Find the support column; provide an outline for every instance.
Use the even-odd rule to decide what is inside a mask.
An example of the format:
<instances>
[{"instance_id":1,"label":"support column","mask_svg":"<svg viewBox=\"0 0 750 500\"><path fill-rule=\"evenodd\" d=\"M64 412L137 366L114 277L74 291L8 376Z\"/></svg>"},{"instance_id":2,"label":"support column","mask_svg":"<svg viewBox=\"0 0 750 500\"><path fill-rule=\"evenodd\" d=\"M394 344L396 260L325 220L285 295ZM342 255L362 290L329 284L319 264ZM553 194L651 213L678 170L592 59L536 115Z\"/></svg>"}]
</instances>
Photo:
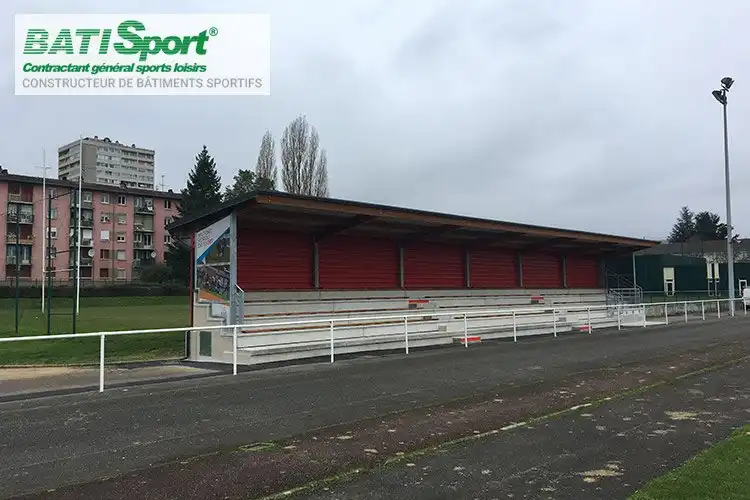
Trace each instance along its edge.
<instances>
[{"instance_id":1,"label":"support column","mask_svg":"<svg viewBox=\"0 0 750 500\"><path fill-rule=\"evenodd\" d=\"M523 272L523 260L522 253L518 251L517 256L517 269L519 286L520 288L524 288Z\"/></svg>"},{"instance_id":2,"label":"support column","mask_svg":"<svg viewBox=\"0 0 750 500\"><path fill-rule=\"evenodd\" d=\"M561 256L562 262L562 276L563 288L568 288L567 275L567 258L566 254Z\"/></svg>"},{"instance_id":3,"label":"support column","mask_svg":"<svg viewBox=\"0 0 750 500\"><path fill-rule=\"evenodd\" d=\"M399 285L401 289L405 289L405 281L404 258L404 246L401 244L398 245L399 271Z\"/></svg>"},{"instance_id":4,"label":"support column","mask_svg":"<svg viewBox=\"0 0 750 500\"><path fill-rule=\"evenodd\" d=\"M313 243L313 284L315 289L320 289L319 270L319 244L316 240Z\"/></svg>"},{"instance_id":5,"label":"support column","mask_svg":"<svg viewBox=\"0 0 750 500\"><path fill-rule=\"evenodd\" d=\"M464 253L464 257L465 287L467 288L471 288L471 254L469 249L465 249Z\"/></svg>"}]
</instances>

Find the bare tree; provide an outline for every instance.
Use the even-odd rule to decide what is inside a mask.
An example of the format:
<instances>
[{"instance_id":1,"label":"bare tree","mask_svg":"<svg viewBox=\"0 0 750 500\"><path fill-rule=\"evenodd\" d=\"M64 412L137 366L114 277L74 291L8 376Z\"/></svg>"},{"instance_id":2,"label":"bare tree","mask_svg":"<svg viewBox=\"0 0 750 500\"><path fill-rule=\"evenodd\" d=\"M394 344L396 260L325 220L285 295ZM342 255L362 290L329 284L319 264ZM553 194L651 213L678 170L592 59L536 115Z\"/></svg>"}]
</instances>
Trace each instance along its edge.
<instances>
[{"instance_id":1,"label":"bare tree","mask_svg":"<svg viewBox=\"0 0 750 500\"><path fill-rule=\"evenodd\" d=\"M328 193L327 178L327 169L322 175L317 172L321 163L322 156L319 156L320 142L318 133L314 126L310 126L305 116L303 115L294 120L285 128L281 141L282 180L285 190L290 193L318 196L318 191Z\"/></svg>"},{"instance_id":2,"label":"bare tree","mask_svg":"<svg viewBox=\"0 0 750 500\"><path fill-rule=\"evenodd\" d=\"M316 168L313 195L319 197L328 197L329 195L327 164L327 155L325 149L322 149L320 155L319 160Z\"/></svg>"},{"instance_id":3,"label":"bare tree","mask_svg":"<svg viewBox=\"0 0 750 500\"><path fill-rule=\"evenodd\" d=\"M266 131L262 139L259 153L256 165L255 176L255 183L256 189L265 190L275 190L277 179L277 172L275 150L275 142L270 131Z\"/></svg>"}]
</instances>

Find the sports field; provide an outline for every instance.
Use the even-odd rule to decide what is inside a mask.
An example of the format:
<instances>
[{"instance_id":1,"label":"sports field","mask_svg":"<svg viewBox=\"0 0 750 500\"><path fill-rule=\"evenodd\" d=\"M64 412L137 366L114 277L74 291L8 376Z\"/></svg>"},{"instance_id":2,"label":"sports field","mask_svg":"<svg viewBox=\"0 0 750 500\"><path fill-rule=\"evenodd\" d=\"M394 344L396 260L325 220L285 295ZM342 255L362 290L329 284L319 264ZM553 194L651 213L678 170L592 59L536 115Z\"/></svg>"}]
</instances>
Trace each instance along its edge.
<instances>
[{"instance_id":1,"label":"sports field","mask_svg":"<svg viewBox=\"0 0 750 500\"><path fill-rule=\"evenodd\" d=\"M184 327L189 325L189 305L187 297L82 297L76 324L76 332L90 332ZM62 339L58 341L39 341L4 343L0 344L0 365L39 364L74 364L99 362L99 338L86 338L81 339ZM130 335L107 338L105 351L108 362L114 361L143 360L182 357L184 353L184 333ZM47 335L47 316L42 312L40 301L33 299L21 299L19 306L19 336ZM55 298L53 302L51 329L52 334L68 333L72 331L73 299ZM0 299L0 336L6 337L15 336L15 301L11 299Z\"/></svg>"}]
</instances>

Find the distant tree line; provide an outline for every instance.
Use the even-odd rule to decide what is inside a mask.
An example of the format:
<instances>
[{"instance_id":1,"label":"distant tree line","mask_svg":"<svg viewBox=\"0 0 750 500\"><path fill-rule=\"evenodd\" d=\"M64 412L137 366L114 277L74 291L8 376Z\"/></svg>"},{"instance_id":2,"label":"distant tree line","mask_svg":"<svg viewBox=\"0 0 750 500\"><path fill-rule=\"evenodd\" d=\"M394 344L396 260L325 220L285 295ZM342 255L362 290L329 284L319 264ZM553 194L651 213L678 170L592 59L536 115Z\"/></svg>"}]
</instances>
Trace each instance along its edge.
<instances>
[{"instance_id":1,"label":"distant tree line","mask_svg":"<svg viewBox=\"0 0 750 500\"><path fill-rule=\"evenodd\" d=\"M726 223L722 222L718 214L708 211L694 212L687 206L682 206L676 221L667 239L668 243L682 243L690 241L710 241L726 239L728 229ZM733 240L738 239L739 235L733 234Z\"/></svg>"},{"instance_id":2,"label":"distant tree line","mask_svg":"<svg viewBox=\"0 0 750 500\"><path fill-rule=\"evenodd\" d=\"M195 215L222 203L239 199L255 191L277 191L278 175L276 143L271 131L267 130L262 137L255 166L247 169L239 168L233 178L233 183L223 187L216 163L205 145L195 159L195 163L189 174L186 187L181 190L182 200L178 206L179 218ZM289 123L284 129L280 143L281 184L285 192L320 197L329 197L327 154L325 149L321 147L319 134L314 126L310 125L305 116L301 115ZM144 269L141 276L143 281L158 282L174 281L186 284L190 282L190 249L187 243L174 239L165 252L165 262Z\"/></svg>"}]
</instances>

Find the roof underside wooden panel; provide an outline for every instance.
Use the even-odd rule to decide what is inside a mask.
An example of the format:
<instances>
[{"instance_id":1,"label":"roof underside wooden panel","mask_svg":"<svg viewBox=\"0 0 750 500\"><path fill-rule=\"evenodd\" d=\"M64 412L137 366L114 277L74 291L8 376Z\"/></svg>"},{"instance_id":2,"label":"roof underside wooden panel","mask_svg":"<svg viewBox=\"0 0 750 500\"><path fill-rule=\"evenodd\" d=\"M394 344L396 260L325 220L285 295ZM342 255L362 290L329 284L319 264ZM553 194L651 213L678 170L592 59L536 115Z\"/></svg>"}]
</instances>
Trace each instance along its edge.
<instances>
[{"instance_id":1,"label":"roof underside wooden panel","mask_svg":"<svg viewBox=\"0 0 750 500\"><path fill-rule=\"evenodd\" d=\"M341 234L396 239L405 244L412 242L434 241L459 243L466 246L503 247L526 251L549 249L597 254L630 252L652 247L659 242L624 237L482 219L348 201L307 197L278 192L262 192L251 194L241 200L216 207L204 214L175 223L169 229L178 235L198 230L236 211L238 228L250 228L284 230L303 232L320 241L332 236Z\"/></svg>"}]
</instances>

